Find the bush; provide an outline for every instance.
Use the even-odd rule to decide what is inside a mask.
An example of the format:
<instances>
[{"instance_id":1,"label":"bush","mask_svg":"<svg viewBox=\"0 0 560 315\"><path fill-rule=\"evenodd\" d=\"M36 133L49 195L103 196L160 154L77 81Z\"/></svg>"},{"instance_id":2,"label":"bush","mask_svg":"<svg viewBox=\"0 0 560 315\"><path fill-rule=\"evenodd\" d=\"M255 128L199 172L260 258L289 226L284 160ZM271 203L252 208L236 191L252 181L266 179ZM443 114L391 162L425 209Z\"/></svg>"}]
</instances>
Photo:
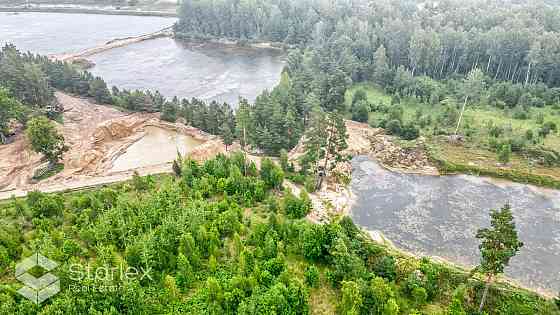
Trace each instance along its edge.
<instances>
[{"instance_id":1,"label":"bush","mask_svg":"<svg viewBox=\"0 0 560 315\"><path fill-rule=\"evenodd\" d=\"M300 199L288 192L284 198L284 209L287 216L293 219L297 219L305 217L309 213L311 209L311 203L307 194L303 189L301 192Z\"/></svg>"},{"instance_id":2,"label":"bush","mask_svg":"<svg viewBox=\"0 0 560 315\"><path fill-rule=\"evenodd\" d=\"M447 127L456 125L459 118L459 113L455 106L451 105L446 105L443 110L438 117L438 122L442 125Z\"/></svg>"},{"instance_id":3,"label":"bush","mask_svg":"<svg viewBox=\"0 0 560 315\"><path fill-rule=\"evenodd\" d=\"M319 272L318 268L314 265L309 265L311 266L307 266L304 272L305 280L307 285L311 287L316 287L319 282Z\"/></svg>"},{"instance_id":4,"label":"bush","mask_svg":"<svg viewBox=\"0 0 560 315\"><path fill-rule=\"evenodd\" d=\"M395 120L399 121L399 123L403 121L404 111L402 107L400 106L393 106L389 109L388 116L388 121Z\"/></svg>"},{"instance_id":5,"label":"bush","mask_svg":"<svg viewBox=\"0 0 560 315\"><path fill-rule=\"evenodd\" d=\"M388 280L389 281L391 281L395 280L397 272L396 271L396 263L394 257L390 256L385 256L375 265L374 270L375 274Z\"/></svg>"},{"instance_id":6,"label":"bush","mask_svg":"<svg viewBox=\"0 0 560 315\"><path fill-rule=\"evenodd\" d=\"M417 127L412 124L409 124L404 126L399 134L400 137L405 140L413 140L418 138L419 136L419 130Z\"/></svg>"},{"instance_id":7,"label":"bush","mask_svg":"<svg viewBox=\"0 0 560 315\"><path fill-rule=\"evenodd\" d=\"M138 171L134 171L132 179L132 183L135 190L139 192L147 190L153 188L155 182L152 176L147 176L143 177L139 175Z\"/></svg>"},{"instance_id":8,"label":"bush","mask_svg":"<svg viewBox=\"0 0 560 315\"><path fill-rule=\"evenodd\" d=\"M280 152L280 163L281 167L284 172L289 172L291 171L289 162L288 155L287 151L285 149L281 149Z\"/></svg>"},{"instance_id":9,"label":"bush","mask_svg":"<svg viewBox=\"0 0 560 315\"><path fill-rule=\"evenodd\" d=\"M2 274L6 269L9 265L11 261L10 257L6 248L3 247L5 246L0 245L0 274Z\"/></svg>"},{"instance_id":10,"label":"bush","mask_svg":"<svg viewBox=\"0 0 560 315\"><path fill-rule=\"evenodd\" d=\"M549 122L544 123L543 127L545 127L549 129L550 131L555 132L558 130L556 123L552 122L549 121Z\"/></svg>"},{"instance_id":11,"label":"bush","mask_svg":"<svg viewBox=\"0 0 560 315\"><path fill-rule=\"evenodd\" d=\"M264 158L262 161L260 175L262 179L265 183L268 188L278 189L281 185L284 179L284 173L272 160L268 158Z\"/></svg>"},{"instance_id":12,"label":"bush","mask_svg":"<svg viewBox=\"0 0 560 315\"><path fill-rule=\"evenodd\" d=\"M369 106L366 101L362 101L357 104L353 106L352 113L352 120L359 122L365 123L368 122L369 116Z\"/></svg>"},{"instance_id":13,"label":"bush","mask_svg":"<svg viewBox=\"0 0 560 315\"><path fill-rule=\"evenodd\" d=\"M30 209L34 217L51 217L58 216L62 215L64 208L64 200L62 196L58 195L49 195L36 191L28 193L27 202Z\"/></svg>"},{"instance_id":14,"label":"bush","mask_svg":"<svg viewBox=\"0 0 560 315\"><path fill-rule=\"evenodd\" d=\"M399 135L401 132L401 124L399 120L391 120L386 123L385 128L388 132L390 134L395 135Z\"/></svg>"},{"instance_id":15,"label":"bush","mask_svg":"<svg viewBox=\"0 0 560 315\"><path fill-rule=\"evenodd\" d=\"M315 176L311 175L307 175L305 179L304 188L310 193L314 192L316 190L317 186L316 180Z\"/></svg>"},{"instance_id":16,"label":"bush","mask_svg":"<svg viewBox=\"0 0 560 315\"><path fill-rule=\"evenodd\" d=\"M527 110L522 107L518 106L513 110L512 117L515 119L523 120L527 120L529 118L529 114Z\"/></svg>"},{"instance_id":17,"label":"bush","mask_svg":"<svg viewBox=\"0 0 560 315\"><path fill-rule=\"evenodd\" d=\"M419 307L427 303L427 294L426 290L422 287L415 287L412 291L411 295L413 299L415 307Z\"/></svg>"},{"instance_id":18,"label":"bush","mask_svg":"<svg viewBox=\"0 0 560 315\"><path fill-rule=\"evenodd\" d=\"M487 126L488 132L488 134L493 137L496 138L500 137L504 132L504 128L500 126L495 125L491 123Z\"/></svg>"},{"instance_id":19,"label":"bush","mask_svg":"<svg viewBox=\"0 0 560 315\"><path fill-rule=\"evenodd\" d=\"M361 102L367 101L367 95L366 91L362 89L358 89L354 94L352 100L352 110L355 106L355 105Z\"/></svg>"}]
</instances>

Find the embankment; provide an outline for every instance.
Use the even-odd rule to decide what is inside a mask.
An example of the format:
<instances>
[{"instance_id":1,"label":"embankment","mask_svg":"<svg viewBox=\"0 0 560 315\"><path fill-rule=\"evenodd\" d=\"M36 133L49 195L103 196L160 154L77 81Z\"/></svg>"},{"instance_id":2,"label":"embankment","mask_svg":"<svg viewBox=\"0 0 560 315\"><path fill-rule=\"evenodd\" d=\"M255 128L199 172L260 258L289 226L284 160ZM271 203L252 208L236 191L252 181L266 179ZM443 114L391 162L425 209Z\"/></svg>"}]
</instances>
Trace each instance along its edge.
<instances>
[{"instance_id":1,"label":"embankment","mask_svg":"<svg viewBox=\"0 0 560 315\"><path fill-rule=\"evenodd\" d=\"M138 36L116 39L111 40L102 45L91 48L86 49L76 53L72 53L56 55L52 55L51 58L62 61L71 61L91 56L108 50L133 44L152 39L163 37L172 36L172 26L170 26L155 32Z\"/></svg>"}]
</instances>

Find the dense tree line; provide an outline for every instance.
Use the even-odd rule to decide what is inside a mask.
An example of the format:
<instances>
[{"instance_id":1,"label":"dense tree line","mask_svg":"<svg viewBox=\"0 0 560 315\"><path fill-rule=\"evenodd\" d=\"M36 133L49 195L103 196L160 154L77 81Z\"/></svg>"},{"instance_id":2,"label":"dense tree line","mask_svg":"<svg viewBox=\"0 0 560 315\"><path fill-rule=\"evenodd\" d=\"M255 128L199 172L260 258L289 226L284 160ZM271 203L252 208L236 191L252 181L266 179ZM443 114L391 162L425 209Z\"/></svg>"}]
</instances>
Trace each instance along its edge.
<instances>
[{"instance_id":1,"label":"dense tree line","mask_svg":"<svg viewBox=\"0 0 560 315\"><path fill-rule=\"evenodd\" d=\"M245 41L268 41L279 42L290 48L282 83L271 92L266 92L244 112L247 122L243 127L247 143L270 154L278 154L280 149L291 149L308 127L312 108L318 107L327 112L337 111L358 121L371 123L405 139L416 139L427 126L433 127L430 134L455 134L462 103L487 104L501 110L515 111L515 118L527 118L531 109L560 103L560 75L557 61L560 55L560 24L555 22L560 15L560 7L540 2L490 1L361 1L229 1L216 2L201 0L187 0L182 3L179 22L174 26L177 36L188 38L227 38ZM543 122L533 133L489 136L487 147L498 152L508 147L547 164L560 162L558 153L536 146L548 135L559 130L552 122ZM352 84L363 81L373 82L394 97L391 104L369 104L365 98L354 100L350 108L346 108L344 100L347 88ZM415 120L405 121L402 108L411 103L438 106L438 116L426 114L433 109L419 109ZM387 118L377 121L369 121L370 112L380 112ZM466 124L461 132L473 135Z\"/></svg>"},{"instance_id":2,"label":"dense tree line","mask_svg":"<svg viewBox=\"0 0 560 315\"><path fill-rule=\"evenodd\" d=\"M84 192L60 195L31 192L27 198L0 205L0 279L6 284L0 288L0 314L94 314L99 313L124 314L310 314L313 308L331 306L326 312L338 314L418 314L433 309L442 314L476 314L483 282L469 280L469 275L430 261L400 255L372 242L346 217L321 226L302 219L311 208L304 193L298 197L280 189L283 176L282 170L269 160L264 160L260 170L240 152L227 157L220 155L201 164L191 160L179 161L177 177L134 177L130 182ZM61 279L61 292L38 306L16 293L19 285L12 275L14 264L36 250L61 264L53 272ZM555 305L529 293L506 290L490 285L484 309L498 315L559 314ZM502 272L488 267L508 259L493 260L490 250L508 251L499 242L507 240L492 231L509 222L508 210L493 213L493 227L479 232L487 251L483 272ZM110 276L105 271L111 270L147 270L149 277L133 273L126 277L117 272ZM89 276L78 277L79 265L90 270Z\"/></svg>"},{"instance_id":3,"label":"dense tree line","mask_svg":"<svg viewBox=\"0 0 560 315\"><path fill-rule=\"evenodd\" d=\"M456 0L434 1L391 1L341 0L331 1L311 0L307 1L285 0L244 1L230 0L220 1L184 0L180 10L180 20L176 26L177 33L184 37L221 38L273 41L301 47L312 47L316 49L335 48L339 60L353 78L372 79L375 60L381 55L393 69L403 66L415 75L427 75L439 79L452 77L456 74L466 74L478 66L492 78L517 83L532 83L543 82L550 86L560 86L560 68L557 61L560 55L560 8L542 1L525 2L496 0L488 1L464 1Z\"/></svg>"}]
</instances>

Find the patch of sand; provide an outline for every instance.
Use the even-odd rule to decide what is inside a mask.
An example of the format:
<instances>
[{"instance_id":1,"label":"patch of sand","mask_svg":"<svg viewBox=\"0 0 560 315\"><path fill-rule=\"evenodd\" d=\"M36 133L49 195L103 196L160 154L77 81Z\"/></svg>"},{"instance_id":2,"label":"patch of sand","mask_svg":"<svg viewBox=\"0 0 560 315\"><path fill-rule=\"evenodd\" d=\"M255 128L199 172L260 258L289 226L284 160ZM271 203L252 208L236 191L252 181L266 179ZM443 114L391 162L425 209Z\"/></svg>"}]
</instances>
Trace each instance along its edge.
<instances>
[{"instance_id":1,"label":"patch of sand","mask_svg":"<svg viewBox=\"0 0 560 315\"><path fill-rule=\"evenodd\" d=\"M64 136L69 149L63 157L64 170L52 177L37 183L32 182L33 173L44 164L40 155L31 151L28 142L23 134L18 135L13 143L0 146L0 199L8 199L11 195L24 196L28 191L37 190L48 192L70 190L127 180L137 171L142 175L172 172L171 162L116 172L111 171L114 161L133 144L144 136L146 127L154 126L192 137L203 143L190 150L189 155L196 160L202 161L221 153L227 153L223 142L217 137L209 135L195 128L178 123L171 123L160 121L158 114L138 113L127 113L111 107L95 104L86 99L76 97L57 91L56 96L60 104L64 107L63 124L57 126ZM239 145L230 146L229 151L235 150Z\"/></svg>"}]
</instances>

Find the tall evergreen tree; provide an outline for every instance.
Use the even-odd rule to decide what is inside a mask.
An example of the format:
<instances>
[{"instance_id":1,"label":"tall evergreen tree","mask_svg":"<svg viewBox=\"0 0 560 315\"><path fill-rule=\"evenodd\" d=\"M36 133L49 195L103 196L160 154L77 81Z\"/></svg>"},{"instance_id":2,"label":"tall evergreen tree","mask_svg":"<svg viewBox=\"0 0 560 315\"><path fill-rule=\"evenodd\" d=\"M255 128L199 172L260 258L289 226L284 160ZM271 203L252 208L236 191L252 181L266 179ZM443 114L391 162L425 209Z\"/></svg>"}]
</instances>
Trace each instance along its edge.
<instances>
[{"instance_id":1,"label":"tall evergreen tree","mask_svg":"<svg viewBox=\"0 0 560 315\"><path fill-rule=\"evenodd\" d=\"M380 46L375 53L374 58L373 75L373 79L378 85L382 87L386 87L392 80L391 75L392 75L387 58L386 50L384 45L380 45Z\"/></svg>"},{"instance_id":2,"label":"tall evergreen tree","mask_svg":"<svg viewBox=\"0 0 560 315\"><path fill-rule=\"evenodd\" d=\"M493 278L498 275L503 273L505 268L509 265L510 259L516 255L524 244L519 239L510 205L506 204L499 210L491 210L491 226L488 228L479 229L475 237L482 241L479 246L481 257L481 263L475 270L486 275L486 284L479 308L479 312L482 312L487 297L489 286Z\"/></svg>"}]
</instances>

